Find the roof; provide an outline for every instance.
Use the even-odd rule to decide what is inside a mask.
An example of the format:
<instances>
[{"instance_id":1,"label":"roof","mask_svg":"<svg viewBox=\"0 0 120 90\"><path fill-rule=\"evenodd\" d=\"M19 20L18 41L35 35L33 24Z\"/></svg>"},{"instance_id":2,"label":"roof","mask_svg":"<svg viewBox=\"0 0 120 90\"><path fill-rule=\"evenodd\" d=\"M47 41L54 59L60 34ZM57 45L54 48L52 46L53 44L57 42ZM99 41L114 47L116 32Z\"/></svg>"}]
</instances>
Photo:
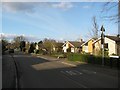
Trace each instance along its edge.
<instances>
[{"instance_id":1,"label":"roof","mask_svg":"<svg viewBox=\"0 0 120 90\"><path fill-rule=\"evenodd\" d=\"M57 42L55 45L55 47L62 47L63 44L65 44L61 42Z\"/></svg>"},{"instance_id":2,"label":"roof","mask_svg":"<svg viewBox=\"0 0 120 90\"><path fill-rule=\"evenodd\" d=\"M97 39L91 44L94 44L102 39L101 38L101 37Z\"/></svg>"},{"instance_id":3,"label":"roof","mask_svg":"<svg viewBox=\"0 0 120 90\"><path fill-rule=\"evenodd\" d=\"M82 42L81 42L69 41L74 47L82 47L80 46L84 43Z\"/></svg>"},{"instance_id":4,"label":"roof","mask_svg":"<svg viewBox=\"0 0 120 90\"><path fill-rule=\"evenodd\" d=\"M81 46L84 42L72 41L67 41L63 46L68 42L69 43L74 47L81 47Z\"/></svg>"},{"instance_id":5,"label":"roof","mask_svg":"<svg viewBox=\"0 0 120 90\"><path fill-rule=\"evenodd\" d=\"M120 42L120 37L114 36L107 36L106 34L106 37L117 42Z\"/></svg>"},{"instance_id":6,"label":"roof","mask_svg":"<svg viewBox=\"0 0 120 90\"><path fill-rule=\"evenodd\" d=\"M81 46L86 45L87 45L87 43L91 40L98 40L96 38L92 38L82 44Z\"/></svg>"},{"instance_id":7,"label":"roof","mask_svg":"<svg viewBox=\"0 0 120 90\"><path fill-rule=\"evenodd\" d=\"M120 42L120 37L114 36L110 36L106 35L105 37L106 37L116 42ZM93 42L93 44L99 41L100 39L101 41L101 37L99 38Z\"/></svg>"}]
</instances>

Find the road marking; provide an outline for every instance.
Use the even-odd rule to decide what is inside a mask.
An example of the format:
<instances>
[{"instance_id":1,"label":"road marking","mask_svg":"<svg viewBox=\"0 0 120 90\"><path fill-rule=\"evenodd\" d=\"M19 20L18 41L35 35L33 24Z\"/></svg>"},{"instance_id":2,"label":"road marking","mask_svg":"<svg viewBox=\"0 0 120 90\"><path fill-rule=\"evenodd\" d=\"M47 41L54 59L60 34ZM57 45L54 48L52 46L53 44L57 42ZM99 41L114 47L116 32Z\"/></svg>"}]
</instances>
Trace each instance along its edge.
<instances>
[{"instance_id":1,"label":"road marking","mask_svg":"<svg viewBox=\"0 0 120 90\"><path fill-rule=\"evenodd\" d=\"M77 74L72 71L67 71L65 72L71 75L75 75Z\"/></svg>"},{"instance_id":2,"label":"road marking","mask_svg":"<svg viewBox=\"0 0 120 90\"><path fill-rule=\"evenodd\" d=\"M76 67L76 65L64 62L60 62L63 64Z\"/></svg>"},{"instance_id":3,"label":"road marking","mask_svg":"<svg viewBox=\"0 0 120 90\"><path fill-rule=\"evenodd\" d=\"M68 70L70 71L66 70L68 71L59 71L64 74L71 75L71 76L74 75L79 75L84 74L76 70Z\"/></svg>"},{"instance_id":4,"label":"road marking","mask_svg":"<svg viewBox=\"0 0 120 90\"><path fill-rule=\"evenodd\" d=\"M76 70L72 70L75 72L81 75L82 74L84 74Z\"/></svg>"},{"instance_id":5,"label":"road marking","mask_svg":"<svg viewBox=\"0 0 120 90\"><path fill-rule=\"evenodd\" d=\"M63 74L62 76L63 76L68 79L80 86L84 88L88 88L88 87L82 84L77 81L76 81L70 77L67 76Z\"/></svg>"},{"instance_id":6,"label":"road marking","mask_svg":"<svg viewBox=\"0 0 120 90\"><path fill-rule=\"evenodd\" d=\"M96 72L94 71L87 70L83 69L82 71L90 74L91 73L96 74Z\"/></svg>"},{"instance_id":7,"label":"road marking","mask_svg":"<svg viewBox=\"0 0 120 90\"><path fill-rule=\"evenodd\" d=\"M73 76L71 75L75 75L77 74L71 71L59 71L64 74L70 75Z\"/></svg>"}]
</instances>

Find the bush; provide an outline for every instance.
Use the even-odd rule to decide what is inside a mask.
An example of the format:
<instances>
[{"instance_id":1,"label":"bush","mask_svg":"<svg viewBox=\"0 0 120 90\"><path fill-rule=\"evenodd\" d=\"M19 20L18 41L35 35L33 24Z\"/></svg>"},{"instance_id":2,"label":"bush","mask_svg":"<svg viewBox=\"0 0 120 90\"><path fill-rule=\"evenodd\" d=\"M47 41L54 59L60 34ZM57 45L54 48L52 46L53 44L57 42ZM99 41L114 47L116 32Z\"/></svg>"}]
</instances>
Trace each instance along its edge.
<instances>
[{"instance_id":1,"label":"bush","mask_svg":"<svg viewBox=\"0 0 120 90\"><path fill-rule=\"evenodd\" d=\"M39 54L40 51L38 50L37 49L35 53L38 54Z\"/></svg>"},{"instance_id":2,"label":"bush","mask_svg":"<svg viewBox=\"0 0 120 90\"><path fill-rule=\"evenodd\" d=\"M96 56L88 54L82 54L72 53L74 54L70 53L72 54L68 54L68 57L67 55L68 60L73 61L78 61L90 63L95 64L100 64L101 66L102 62L102 57L100 56ZM110 58L109 57L105 57L104 59L105 65L110 65Z\"/></svg>"},{"instance_id":3,"label":"bush","mask_svg":"<svg viewBox=\"0 0 120 90\"><path fill-rule=\"evenodd\" d=\"M74 53L69 53L67 56L68 60L75 61L82 61L83 62L88 60L88 55L84 54Z\"/></svg>"},{"instance_id":4,"label":"bush","mask_svg":"<svg viewBox=\"0 0 120 90\"><path fill-rule=\"evenodd\" d=\"M25 52L26 51L26 47L25 49L24 47L22 51Z\"/></svg>"},{"instance_id":5,"label":"bush","mask_svg":"<svg viewBox=\"0 0 120 90\"><path fill-rule=\"evenodd\" d=\"M67 54L67 56L68 60L73 61L78 61L85 62L93 64L97 64L102 65L102 56L96 56L88 54L80 54L74 53L71 53ZM105 57L104 60L104 65L108 66L112 65L110 63L110 57ZM117 67L117 62L118 64L117 59L112 59L112 63L111 61L113 67Z\"/></svg>"}]
</instances>

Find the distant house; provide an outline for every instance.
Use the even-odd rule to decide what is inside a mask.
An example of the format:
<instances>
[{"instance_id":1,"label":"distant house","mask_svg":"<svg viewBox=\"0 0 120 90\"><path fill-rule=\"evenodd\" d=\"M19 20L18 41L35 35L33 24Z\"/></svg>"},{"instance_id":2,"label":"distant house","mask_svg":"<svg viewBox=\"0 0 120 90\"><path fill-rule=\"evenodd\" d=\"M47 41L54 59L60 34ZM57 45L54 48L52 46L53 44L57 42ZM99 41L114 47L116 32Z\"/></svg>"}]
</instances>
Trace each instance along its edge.
<instances>
[{"instance_id":1,"label":"distant house","mask_svg":"<svg viewBox=\"0 0 120 90\"><path fill-rule=\"evenodd\" d=\"M108 56L109 55L115 54L120 56L120 37L118 36L110 36L106 35L105 38L104 44L105 42L104 46L105 50L109 51L108 52ZM94 51L93 51L95 55L100 51L101 47L101 38L99 38L93 42L93 45Z\"/></svg>"},{"instance_id":2,"label":"distant house","mask_svg":"<svg viewBox=\"0 0 120 90\"><path fill-rule=\"evenodd\" d=\"M63 44L62 48L63 46L63 51L64 53L69 52L71 52L75 53L80 52L82 51L82 47L80 46L84 43L81 41L82 42L72 41L67 41Z\"/></svg>"},{"instance_id":3,"label":"distant house","mask_svg":"<svg viewBox=\"0 0 120 90\"><path fill-rule=\"evenodd\" d=\"M25 43L26 53L28 53L30 47L30 43L28 42Z\"/></svg>"},{"instance_id":4,"label":"distant house","mask_svg":"<svg viewBox=\"0 0 120 90\"><path fill-rule=\"evenodd\" d=\"M38 50L39 50L39 47L38 42L35 46L35 49Z\"/></svg>"},{"instance_id":5,"label":"distant house","mask_svg":"<svg viewBox=\"0 0 120 90\"><path fill-rule=\"evenodd\" d=\"M53 44L53 51L56 52L62 52L62 45L65 43L60 42L56 42L54 46Z\"/></svg>"},{"instance_id":6,"label":"distant house","mask_svg":"<svg viewBox=\"0 0 120 90\"><path fill-rule=\"evenodd\" d=\"M93 39L90 39L81 45L82 47L82 51L88 53L93 54L93 44L92 46L93 42L97 39L91 38Z\"/></svg>"}]
</instances>

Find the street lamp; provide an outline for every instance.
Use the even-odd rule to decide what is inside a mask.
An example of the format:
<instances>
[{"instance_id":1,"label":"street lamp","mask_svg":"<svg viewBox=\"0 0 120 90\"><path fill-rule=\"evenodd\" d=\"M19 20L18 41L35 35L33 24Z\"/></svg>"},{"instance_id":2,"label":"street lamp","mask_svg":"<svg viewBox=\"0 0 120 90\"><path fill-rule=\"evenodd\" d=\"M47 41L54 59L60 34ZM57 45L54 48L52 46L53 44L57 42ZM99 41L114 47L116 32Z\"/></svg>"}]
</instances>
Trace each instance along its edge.
<instances>
[{"instance_id":1,"label":"street lamp","mask_svg":"<svg viewBox=\"0 0 120 90\"><path fill-rule=\"evenodd\" d=\"M101 42L102 54L102 64L104 67L104 34L105 30L102 24L101 31Z\"/></svg>"}]
</instances>

